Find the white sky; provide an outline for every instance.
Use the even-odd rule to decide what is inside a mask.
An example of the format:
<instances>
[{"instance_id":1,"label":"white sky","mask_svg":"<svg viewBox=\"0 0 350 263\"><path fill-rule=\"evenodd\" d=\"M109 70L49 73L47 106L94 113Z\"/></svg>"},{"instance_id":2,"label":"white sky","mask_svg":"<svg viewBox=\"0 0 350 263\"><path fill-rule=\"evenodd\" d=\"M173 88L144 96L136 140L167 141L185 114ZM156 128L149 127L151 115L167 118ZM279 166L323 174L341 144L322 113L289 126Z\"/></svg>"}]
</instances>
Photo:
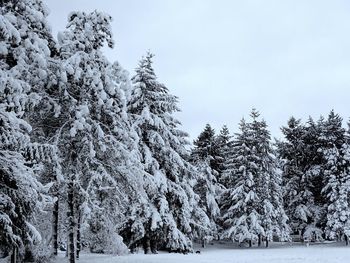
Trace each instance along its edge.
<instances>
[{"instance_id":1,"label":"white sky","mask_svg":"<svg viewBox=\"0 0 350 263\"><path fill-rule=\"evenodd\" d=\"M170 92L179 97L182 111L178 116L183 125L183 130L189 132L192 139L196 137L208 122L218 131L223 124L227 124L231 132L236 132L240 118L248 116L252 107L256 107L269 125L273 136L280 137L279 127L286 124L289 117L293 115L304 120L310 115L315 118L327 114L332 108L347 121L350 115L350 1L344 0L259 0L119 0L44 0L51 11L49 20L55 33L64 29L68 13L74 10L86 11L99 10L109 13L113 18L113 29L116 45L113 50L106 50L107 57L112 61L117 60L132 74L141 56L149 49L156 55L154 66L159 79L169 88Z\"/></svg>"}]
</instances>

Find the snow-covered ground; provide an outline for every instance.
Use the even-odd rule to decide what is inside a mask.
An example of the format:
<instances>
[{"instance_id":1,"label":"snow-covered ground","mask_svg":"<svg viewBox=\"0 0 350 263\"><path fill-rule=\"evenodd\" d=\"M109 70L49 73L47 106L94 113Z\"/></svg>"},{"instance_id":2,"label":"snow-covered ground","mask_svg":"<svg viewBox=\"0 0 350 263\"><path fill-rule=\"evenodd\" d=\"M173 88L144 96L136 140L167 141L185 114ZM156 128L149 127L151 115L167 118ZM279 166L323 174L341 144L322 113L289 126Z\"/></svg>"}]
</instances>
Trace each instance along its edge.
<instances>
[{"instance_id":1,"label":"snow-covered ground","mask_svg":"<svg viewBox=\"0 0 350 263\"><path fill-rule=\"evenodd\" d=\"M350 262L350 247L345 247L344 243L315 244L311 244L307 247L300 244L285 244L275 243L269 248L239 248L235 247L231 244L220 244L210 245L206 248L201 250L201 254L188 254L188 255L168 253L160 253L156 255L151 255L137 254L122 256L117 256L90 254L82 254L81 258L78 263L107 263L111 262L122 263L227 263L260 263L264 262L273 263L300 263L339 263ZM68 262L66 258L58 258L56 263Z\"/></svg>"}]
</instances>

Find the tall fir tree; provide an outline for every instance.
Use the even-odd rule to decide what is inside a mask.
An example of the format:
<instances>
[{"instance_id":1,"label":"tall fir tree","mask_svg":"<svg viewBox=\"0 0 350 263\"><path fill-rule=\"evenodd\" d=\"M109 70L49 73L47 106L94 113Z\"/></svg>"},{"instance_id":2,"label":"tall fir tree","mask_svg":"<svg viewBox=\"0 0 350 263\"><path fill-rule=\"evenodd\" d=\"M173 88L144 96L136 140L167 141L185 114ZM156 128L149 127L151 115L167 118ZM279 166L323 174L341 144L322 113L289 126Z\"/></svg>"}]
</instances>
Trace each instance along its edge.
<instances>
[{"instance_id":1,"label":"tall fir tree","mask_svg":"<svg viewBox=\"0 0 350 263\"><path fill-rule=\"evenodd\" d=\"M199 175L194 190L200 197L199 204L201 208L206 211L206 213L209 217L211 224L211 232L210 236L202 236L203 247L208 238L217 238L218 234L217 221L220 214L219 206L217 202L217 198L219 195L222 187L220 185L218 181L218 176L219 174L217 170L218 166L217 159L218 159L217 150L217 144L218 142L214 131L208 123L194 142L194 147L191 153L191 161L197 168Z\"/></svg>"},{"instance_id":2,"label":"tall fir tree","mask_svg":"<svg viewBox=\"0 0 350 263\"><path fill-rule=\"evenodd\" d=\"M281 128L286 140L277 142L278 157L282 159L283 167L283 172L282 176L283 180L283 196L286 212L289 218L289 223L293 231L298 231L301 236L308 224L314 218L310 208L313 204L311 203L313 199L312 194L309 188L308 177L307 179L304 172L305 170L306 158L308 157L305 151L306 147L303 138L305 132L305 128L301 123L301 121L293 117L289 119L287 126Z\"/></svg>"},{"instance_id":3,"label":"tall fir tree","mask_svg":"<svg viewBox=\"0 0 350 263\"><path fill-rule=\"evenodd\" d=\"M287 224L287 217L283 207L281 175L274 149L272 147L270 133L267 128L267 123L263 120L259 120L260 114L254 108L251 113L252 122L247 125L250 132L250 143L259 159L256 165L260 168L256 179L257 191L261 201L260 213L261 223L263 227L263 233L259 234L258 244L261 245L261 239L264 238L266 242L266 247L268 246L268 242L272 240L274 235L282 240L288 240L289 236L289 228Z\"/></svg>"},{"instance_id":4,"label":"tall fir tree","mask_svg":"<svg viewBox=\"0 0 350 263\"><path fill-rule=\"evenodd\" d=\"M342 126L342 118L332 110L325 121L323 126L321 139L324 143L324 147L322 149L325 161L324 162L324 167L325 185L322 192L325 196L326 200L326 222L325 233L327 238L340 240L344 236L348 245L350 220L349 199L349 185L350 181L349 166L349 161L348 157L349 153L349 146L346 141L345 130Z\"/></svg>"},{"instance_id":5,"label":"tall fir tree","mask_svg":"<svg viewBox=\"0 0 350 263\"><path fill-rule=\"evenodd\" d=\"M248 241L251 247L252 243L257 241L260 246L263 237L266 241L266 246L268 246L268 242L272 240L273 236L277 236L282 239L288 238L289 234L289 229L287 225L287 219L282 204L281 179L277 164L273 152L270 140L270 136L265 121L258 120L259 113L253 109L251 114L252 122L246 123L243 119L240 124L240 133L236 134L232 144L232 150L228 164L228 168L223 178L226 183L226 189L221 197L224 225L223 237L238 241L239 242Z\"/></svg>"},{"instance_id":6,"label":"tall fir tree","mask_svg":"<svg viewBox=\"0 0 350 263\"><path fill-rule=\"evenodd\" d=\"M221 197L221 208L223 215L222 217L224 230L222 234L222 238L227 238L240 243L247 241L252 245L252 241L257 240L259 235L263 230L260 223L258 211L256 205L260 201L257 192L255 181L258 171L257 163L258 158L249 146L249 133L246 121L244 120L240 121L240 132L236 134L232 144L233 145L232 150L233 153L228 161L230 164L230 168L224 175L225 186L226 188Z\"/></svg>"},{"instance_id":7,"label":"tall fir tree","mask_svg":"<svg viewBox=\"0 0 350 263\"><path fill-rule=\"evenodd\" d=\"M216 142L217 148L217 155L218 169L217 167L218 175L218 181L221 182L221 179L226 169L226 163L230 152L231 142L232 137L230 134L228 127L225 124L220 131L220 132L216 138L217 144Z\"/></svg>"},{"instance_id":8,"label":"tall fir tree","mask_svg":"<svg viewBox=\"0 0 350 263\"><path fill-rule=\"evenodd\" d=\"M293 232L297 232L300 236L301 240L322 239L322 227L319 225L322 217L322 206L316 197L322 193L319 185L321 173L320 164L322 164L322 157L318 151L320 145L319 141L320 131L319 125L321 122L316 123L310 117L306 125L301 124L301 121L292 117L288 122L288 126L280 128L286 139L277 143L277 150L279 158L283 160L283 197L286 211L290 221L289 222Z\"/></svg>"},{"instance_id":9,"label":"tall fir tree","mask_svg":"<svg viewBox=\"0 0 350 263\"><path fill-rule=\"evenodd\" d=\"M47 72L46 67L47 58L50 54L50 46L52 38L46 19L48 11L40 0L25 0L23 1L2 1L0 11L0 80L1 84L0 107L0 175L0 197L1 201L0 216L0 250L8 254L13 248L12 260L16 260L18 254L23 261L24 250L34 243L40 243L41 238L40 234L34 226L35 221L34 214L41 209L46 198L40 194L46 191L35 175L40 171L37 164L31 163L28 158L34 157L26 154L43 146L31 143L29 135L33 127L26 121L25 113L31 111L41 98L36 88L42 86L46 79Z\"/></svg>"},{"instance_id":10,"label":"tall fir tree","mask_svg":"<svg viewBox=\"0 0 350 263\"><path fill-rule=\"evenodd\" d=\"M173 114L179 110L177 106L177 97L170 94L165 86L158 82L152 66L152 54L148 53L140 62L136 70L136 74L132 79L134 87L128 107L134 127L139 137L139 150L144 168L148 175L145 179L145 186L150 202L149 206L142 206L145 210L141 214L145 217L141 226L142 242L146 253L155 252L157 248L166 248L170 251L185 252L192 250L191 237L201 231L209 231L209 221L203 210L196 207L198 197L193 191L193 185L195 169L186 159L188 159L188 152L185 147L188 143L187 134L179 129L180 122L174 118Z\"/></svg>"},{"instance_id":11,"label":"tall fir tree","mask_svg":"<svg viewBox=\"0 0 350 263\"><path fill-rule=\"evenodd\" d=\"M110 252L109 247L121 242L117 232L117 225L121 220L130 199L135 193L142 192L140 178L142 171L135 145L137 134L132 132L126 110L126 99L124 93L127 84L125 73L117 63L111 64L102 53L101 48L106 43L112 48L113 43L110 25L111 16L96 11L88 14L81 12L72 12L68 19L67 29L58 36L58 55L54 58L57 66L55 77L45 91L49 99L54 102L51 110L41 117L44 126L56 128L45 130L45 136L53 138L51 142L59 149L62 162L62 170L66 184L62 187L68 195L61 198L67 201L67 226L70 262L74 262L79 255L81 244L81 239L88 239L91 249L95 248L99 235L105 235L104 242L99 244L104 252ZM82 230L81 225L90 226Z\"/></svg>"}]
</instances>

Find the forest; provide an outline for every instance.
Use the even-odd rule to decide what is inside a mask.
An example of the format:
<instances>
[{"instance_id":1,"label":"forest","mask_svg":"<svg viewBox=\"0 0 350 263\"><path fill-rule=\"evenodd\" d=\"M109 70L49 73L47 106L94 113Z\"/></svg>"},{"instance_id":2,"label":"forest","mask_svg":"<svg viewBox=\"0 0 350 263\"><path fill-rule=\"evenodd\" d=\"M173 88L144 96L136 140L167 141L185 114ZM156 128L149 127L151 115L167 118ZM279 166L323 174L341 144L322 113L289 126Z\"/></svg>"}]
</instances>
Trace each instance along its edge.
<instances>
[{"instance_id":1,"label":"forest","mask_svg":"<svg viewBox=\"0 0 350 263\"><path fill-rule=\"evenodd\" d=\"M132 74L123 68L118 61L110 61L103 53L103 47L114 48L114 41L111 31L111 16L98 11L88 13L76 11L69 14L66 27L55 38L47 20L48 10L42 0L0 0L0 258L7 258L13 262L48 262L61 251L66 251L68 262L75 263L82 251L119 255L136 252L141 249L146 254L164 250L179 253L193 253L193 243L205 245L214 240L229 240L249 247L258 246L269 247L270 242L297 240L301 242L331 240L349 243L350 229L350 128L344 128L343 118L331 109L329 115L315 120L310 117L307 122L292 116L281 129L283 136L282 140L274 140L265 121L255 108L237 126L237 132L231 133L225 125L218 133L208 123L192 143L175 115L179 111L178 98L170 93L168 87L159 81L153 67L154 55L149 51L141 58Z\"/></svg>"}]
</instances>

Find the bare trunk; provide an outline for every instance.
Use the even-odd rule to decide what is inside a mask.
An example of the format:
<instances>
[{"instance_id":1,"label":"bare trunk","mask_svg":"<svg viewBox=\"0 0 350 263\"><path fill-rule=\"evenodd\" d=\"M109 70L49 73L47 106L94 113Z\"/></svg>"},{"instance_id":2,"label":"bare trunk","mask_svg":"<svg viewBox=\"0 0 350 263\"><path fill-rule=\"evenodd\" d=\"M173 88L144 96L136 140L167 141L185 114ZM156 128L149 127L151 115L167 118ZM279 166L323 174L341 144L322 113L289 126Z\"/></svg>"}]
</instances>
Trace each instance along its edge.
<instances>
[{"instance_id":1,"label":"bare trunk","mask_svg":"<svg viewBox=\"0 0 350 263\"><path fill-rule=\"evenodd\" d=\"M150 238L146 237L144 237L143 244L144 253L147 254L151 253L150 252Z\"/></svg>"},{"instance_id":2,"label":"bare trunk","mask_svg":"<svg viewBox=\"0 0 350 263\"><path fill-rule=\"evenodd\" d=\"M14 245L11 257L11 263L17 263L17 247L15 246Z\"/></svg>"},{"instance_id":3,"label":"bare trunk","mask_svg":"<svg viewBox=\"0 0 350 263\"><path fill-rule=\"evenodd\" d=\"M350 245L349 244L349 239L347 235L345 235L345 238L346 246Z\"/></svg>"},{"instance_id":4,"label":"bare trunk","mask_svg":"<svg viewBox=\"0 0 350 263\"><path fill-rule=\"evenodd\" d=\"M158 251L157 244L157 243L155 239L151 239L150 241L150 245L151 251L153 254L157 254L158 253L157 249Z\"/></svg>"},{"instance_id":5,"label":"bare trunk","mask_svg":"<svg viewBox=\"0 0 350 263\"><path fill-rule=\"evenodd\" d=\"M80 230L81 226L81 214L82 213L78 212L78 216L77 229L77 251L76 255L78 260L79 258L79 257L81 249L81 234Z\"/></svg>"},{"instance_id":6,"label":"bare trunk","mask_svg":"<svg viewBox=\"0 0 350 263\"><path fill-rule=\"evenodd\" d=\"M249 247L252 247L252 240L249 240Z\"/></svg>"},{"instance_id":7,"label":"bare trunk","mask_svg":"<svg viewBox=\"0 0 350 263\"><path fill-rule=\"evenodd\" d=\"M269 241L267 237L266 240L266 249L269 245Z\"/></svg>"},{"instance_id":8,"label":"bare trunk","mask_svg":"<svg viewBox=\"0 0 350 263\"><path fill-rule=\"evenodd\" d=\"M258 236L258 247L260 247L262 242L262 237L260 233Z\"/></svg>"},{"instance_id":9,"label":"bare trunk","mask_svg":"<svg viewBox=\"0 0 350 263\"><path fill-rule=\"evenodd\" d=\"M68 213L69 226L68 230L69 248L69 262L71 263L75 263L75 253L76 255L75 247L74 232L75 228L74 207L74 184L73 180L70 180L68 184Z\"/></svg>"},{"instance_id":10,"label":"bare trunk","mask_svg":"<svg viewBox=\"0 0 350 263\"><path fill-rule=\"evenodd\" d=\"M54 205L53 216L53 254L56 255L58 254L58 229L59 211L59 196L57 193L57 199Z\"/></svg>"}]
</instances>

